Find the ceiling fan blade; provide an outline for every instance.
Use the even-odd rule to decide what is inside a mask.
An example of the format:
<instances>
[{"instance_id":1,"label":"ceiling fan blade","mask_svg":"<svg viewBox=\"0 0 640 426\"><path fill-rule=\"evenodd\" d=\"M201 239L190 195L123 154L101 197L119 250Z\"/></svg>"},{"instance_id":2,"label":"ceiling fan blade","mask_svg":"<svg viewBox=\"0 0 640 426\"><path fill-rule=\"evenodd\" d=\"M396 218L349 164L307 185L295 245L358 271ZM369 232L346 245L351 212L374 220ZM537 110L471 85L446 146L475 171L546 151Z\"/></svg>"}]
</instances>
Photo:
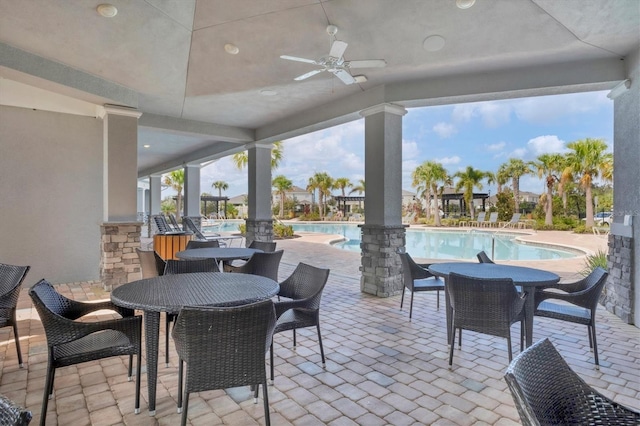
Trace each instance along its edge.
<instances>
[{"instance_id":1,"label":"ceiling fan blade","mask_svg":"<svg viewBox=\"0 0 640 426\"><path fill-rule=\"evenodd\" d=\"M314 70L294 78L294 80L298 81L306 79L315 75L325 70L321 69L317 69L319 70Z\"/></svg>"},{"instance_id":2,"label":"ceiling fan blade","mask_svg":"<svg viewBox=\"0 0 640 426\"><path fill-rule=\"evenodd\" d=\"M356 81L353 76L346 71L344 70L337 70L333 72L344 84L349 85L355 83Z\"/></svg>"},{"instance_id":3,"label":"ceiling fan blade","mask_svg":"<svg viewBox=\"0 0 640 426\"><path fill-rule=\"evenodd\" d=\"M280 58L293 61L308 63L317 65L317 62L314 60L296 57L285 55L281 55Z\"/></svg>"},{"instance_id":4,"label":"ceiling fan blade","mask_svg":"<svg viewBox=\"0 0 640 426\"><path fill-rule=\"evenodd\" d=\"M343 55L348 45L348 44L342 41L336 40L335 40L332 45L330 51L329 56L336 58L342 58Z\"/></svg>"},{"instance_id":5,"label":"ceiling fan blade","mask_svg":"<svg viewBox=\"0 0 640 426\"><path fill-rule=\"evenodd\" d=\"M349 68L380 68L386 66L386 61L382 59L373 59L371 60L360 60L348 61L343 64Z\"/></svg>"}]
</instances>

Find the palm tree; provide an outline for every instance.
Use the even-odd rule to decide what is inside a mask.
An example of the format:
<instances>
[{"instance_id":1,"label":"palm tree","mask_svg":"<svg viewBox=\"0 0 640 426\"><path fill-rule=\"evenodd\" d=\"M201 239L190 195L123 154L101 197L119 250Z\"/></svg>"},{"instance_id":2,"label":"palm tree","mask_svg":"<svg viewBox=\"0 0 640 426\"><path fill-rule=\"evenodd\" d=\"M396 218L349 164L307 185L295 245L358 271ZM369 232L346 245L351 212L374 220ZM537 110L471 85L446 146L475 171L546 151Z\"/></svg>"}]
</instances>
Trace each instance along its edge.
<instances>
[{"instance_id":1,"label":"palm tree","mask_svg":"<svg viewBox=\"0 0 640 426\"><path fill-rule=\"evenodd\" d=\"M320 218L322 219L324 216L324 201L326 197L330 195L330 192L334 185L333 179L325 172L316 172L313 176L309 178L307 190L313 193L318 189L318 202Z\"/></svg>"},{"instance_id":2,"label":"palm tree","mask_svg":"<svg viewBox=\"0 0 640 426\"><path fill-rule=\"evenodd\" d=\"M607 144L601 139L595 139L588 138L568 143L567 146L572 151L567 154L567 166L562 175L572 176L578 179L580 185L585 192L586 206L586 227L593 227L594 223L593 216L592 187L594 179L601 177L606 180L611 180L613 172L613 155L606 152L607 148Z\"/></svg>"},{"instance_id":3,"label":"palm tree","mask_svg":"<svg viewBox=\"0 0 640 426\"><path fill-rule=\"evenodd\" d=\"M353 184L352 189L349 193L349 194L353 194L355 192L359 193L357 194L361 194L365 193L365 183L364 179L360 179L358 185L354 185Z\"/></svg>"},{"instance_id":4,"label":"palm tree","mask_svg":"<svg viewBox=\"0 0 640 426\"><path fill-rule=\"evenodd\" d=\"M412 172L412 186L415 186L420 196L425 199L427 204L426 215L426 219L430 221L431 211L431 194L433 182L433 166L435 163L431 161L425 161Z\"/></svg>"},{"instance_id":5,"label":"palm tree","mask_svg":"<svg viewBox=\"0 0 640 426\"><path fill-rule=\"evenodd\" d=\"M468 206L471 219L474 220L473 195L474 188L482 189L483 187L481 181L489 176L489 173L474 169L472 166L467 166L466 170L455 173L454 176L459 179L454 189L458 191L464 187L464 199Z\"/></svg>"},{"instance_id":6,"label":"palm tree","mask_svg":"<svg viewBox=\"0 0 640 426\"><path fill-rule=\"evenodd\" d=\"M283 157L283 149L281 141L277 141L272 144L271 155L271 169L274 170L278 167ZM248 163L248 151L243 151L237 153L232 156L232 160L238 169L242 170Z\"/></svg>"},{"instance_id":7,"label":"palm tree","mask_svg":"<svg viewBox=\"0 0 640 426\"><path fill-rule=\"evenodd\" d=\"M179 220L181 211L182 197L182 192L184 185L184 169L180 169L167 173L169 174L164 175L164 184L170 187L177 192L176 215Z\"/></svg>"},{"instance_id":8,"label":"palm tree","mask_svg":"<svg viewBox=\"0 0 640 426\"><path fill-rule=\"evenodd\" d=\"M435 226L441 226L441 220L439 212L439 206L438 193L442 194L445 185L451 185L451 179L447 171L441 163L434 162L432 166L432 177L433 181L432 183L436 209L435 214ZM438 183L442 183L439 189L438 187Z\"/></svg>"},{"instance_id":9,"label":"palm tree","mask_svg":"<svg viewBox=\"0 0 640 426\"><path fill-rule=\"evenodd\" d=\"M283 175L278 175L272 180L272 185L276 190L279 195L280 199L280 203L279 218L283 218L284 212L284 204L286 195L286 191L290 190L293 185L292 181L287 178Z\"/></svg>"},{"instance_id":10,"label":"palm tree","mask_svg":"<svg viewBox=\"0 0 640 426\"><path fill-rule=\"evenodd\" d=\"M343 177L339 178L334 179L334 189L339 189L341 190L341 194L344 198L346 196L345 191L346 187L347 188L353 187L353 185L350 181L349 178Z\"/></svg>"},{"instance_id":11,"label":"palm tree","mask_svg":"<svg viewBox=\"0 0 640 426\"><path fill-rule=\"evenodd\" d=\"M501 165L496 173L489 172L488 182L486 183L490 184L497 183L497 193L502 192L503 187L508 181L509 177L507 172L506 163Z\"/></svg>"},{"instance_id":12,"label":"palm tree","mask_svg":"<svg viewBox=\"0 0 640 426\"><path fill-rule=\"evenodd\" d=\"M552 226L553 224L553 188L556 182L560 182L559 174L562 172L563 168L564 159L562 155L556 153L554 154L543 154L538 157L536 161L531 162L531 165L537 169L538 175L540 178L545 177L547 189L545 207L545 225Z\"/></svg>"},{"instance_id":13,"label":"palm tree","mask_svg":"<svg viewBox=\"0 0 640 426\"><path fill-rule=\"evenodd\" d=\"M212 183L212 187L219 190L218 191L219 195L217 196L220 198L222 197L222 193L221 195L222 190L227 190L229 186L226 182L222 181L216 181ZM219 200L216 204L217 208L218 206L218 210L217 212L219 216L220 214ZM226 213L225 211L225 216L223 217L226 217Z\"/></svg>"},{"instance_id":14,"label":"palm tree","mask_svg":"<svg viewBox=\"0 0 640 426\"><path fill-rule=\"evenodd\" d=\"M506 164L506 174L512 178L512 187L514 198L514 210L516 213L519 212L519 181L521 176L531 173L529 167L523 160L515 158L510 158Z\"/></svg>"}]
</instances>

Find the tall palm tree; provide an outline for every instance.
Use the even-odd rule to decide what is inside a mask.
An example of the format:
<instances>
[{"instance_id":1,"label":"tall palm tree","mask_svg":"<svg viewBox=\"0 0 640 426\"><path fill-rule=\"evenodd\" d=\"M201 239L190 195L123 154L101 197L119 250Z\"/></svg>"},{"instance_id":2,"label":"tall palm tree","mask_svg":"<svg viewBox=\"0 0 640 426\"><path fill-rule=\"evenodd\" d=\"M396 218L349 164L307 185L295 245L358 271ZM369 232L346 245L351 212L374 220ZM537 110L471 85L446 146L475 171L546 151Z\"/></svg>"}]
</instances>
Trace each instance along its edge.
<instances>
[{"instance_id":1,"label":"tall palm tree","mask_svg":"<svg viewBox=\"0 0 640 426\"><path fill-rule=\"evenodd\" d=\"M341 190L341 194L344 198L346 196L345 191L346 187L347 188L353 187L353 185L350 181L349 178L343 177L339 178L334 179L334 189L339 189Z\"/></svg>"},{"instance_id":2,"label":"tall palm tree","mask_svg":"<svg viewBox=\"0 0 640 426\"><path fill-rule=\"evenodd\" d=\"M531 162L532 166L537 169L538 177L545 177L547 190L546 194L545 211L545 225L552 226L553 224L553 189L556 183L560 181L560 175L564 168L564 157L560 154L555 153L551 154L541 154L535 161Z\"/></svg>"},{"instance_id":3,"label":"tall palm tree","mask_svg":"<svg viewBox=\"0 0 640 426\"><path fill-rule=\"evenodd\" d=\"M330 194L330 192L334 185L333 179L325 172L316 172L313 176L309 178L309 182L307 190L312 191L318 190L318 202L321 220L324 216L325 204L324 202Z\"/></svg>"},{"instance_id":4,"label":"tall palm tree","mask_svg":"<svg viewBox=\"0 0 640 426\"><path fill-rule=\"evenodd\" d=\"M489 172L488 182L486 183L490 184L497 183L497 193L502 192L504 186L508 181L509 177L507 172L506 163L501 165L495 173Z\"/></svg>"},{"instance_id":5,"label":"tall palm tree","mask_svg":"<svg viewBox=\"0 0 640 426\"><path fill-rule=\"evenodd\" d=\"M441 220L439 212L439 208L440 204L438 197L438 193L442 194L445 185L451 185L451 179L447 171L444 166L440 163L434 162L432 166L432 177L433 181L432 184L435 201L435 226L441 226ZM438 183L442 184L438 189Z\"/></svg>"},{"instance_id":6,"label":"tall palm tree","mask_svg":"<svg viewBox=\"0 0 640 426\"><path fill-rule=\"evenodd\" d=\"M431 213L431 197L434 185L434 169L437 163L430 161L425 161L412 172L412 186L415 186L421 197L425 199L427 204L426 213L426 219L430 221Z\"/></svg>"},{"instance_id":7,"label":"tall palm tree","mask_svg":"<svg viewBox=\"0 0 640 426\"><path fill-rule=\"evenodd\" d=\"M365 193L365 183L364 179L359 179L358 184L352 186L352 190L348 193L351 194L356 193L361 194Z\"/></svg>"},{"instance_id":8,"label":"tall palm tree","mask_svg":"<svg viewBox=\"0 0 640 426\"><path fill-rule=\"evenodd\" d=\"M613 171L613 155L606 152L607 148L607 144L601 139L595 139L588 138L568 143L567 146L571 151L567 154L567 166L563 174L577 178L582 188L585 192L586 206L586 227L593 227L594 223L594 214L593 210L592 191L593 180L599 177L609 181L612 177Z\"/></svg>"},{"instance_id":9,"label":"tall palm tree","mask_svg":"<svg viewBox=\"0 0 640 426\"><path fill-rule=\"evenodd\" d=\"M519 185L520 177L527 174L532 173L529 167L523 160L515 158L510 158L506 164L506 174L512 178L512 187L514 198L514 211L519 213Z\"/></svg>"},{"instance_id":10,"label":"tall palm tree","mask_svg":"<svg viewBox=\"0 0 640 426\"><path fill-rule=\"evenodd\" d=\"M182 196L182 192L184 185L184 169L178 169L180 170L175 170L164 175L164 184L170 187L177 192L176 215L179 219L181 215Z\"/></svg>"},{"instance_id":11,"label":"tall palm tree","mask_svg":"<svg viewBox=\"0 0 640 426\"><path fill-rule=\"evenodd\" d=\"M272 181L272 185L276 190L279 195L280 199L280 203L279 218L283 218L284 212L284 206L286 195L286 191L290 190L293 185L292 181L287 178L283 175L277 175Z\"/></svg>"},{"instance_id":12,"label":"tall palm tree","mask_svg":"<svg viewBox=\"0 0 640 426\"><path fill-rule=\"evenodd\" d=\"M222 196L222 190L227 190L229 186L226 182L222 181L216 181L212 183L212 187L216 189L218 189L218 197L221 198ZM216 204L218 209L217 213L220 215L220 211L219 200ZM226 217L226 213L225 211L225 216L223 217Z\"/></svg>"},{"instance_id":13,"label":"tall palm tree","mask_svg":"<svg viewBox=\"0 0 640 426\"><path fill-rule=\"evenodd\" d=\"M458 178L458 182L456 183L455 190L458 191L464 188L464 199L468 206L471 219L474 220L473 195L474 188L482 189L483 187L481 181L489 176L487 172L474 169L471 165L466 167L465 171L460 171L454 174L454 177Z\"/></svg>"},{"instance_id":14,"label":"tall palm tree","mask_svg":"<svg viewBox=\"0 0 640 426\"><path fill-rule=\"evenodd\" d=\"M283 157L283 147L281 141L277 141L272 144L271 155L271 169L273 170L277 169ZM232 160L238 169L242 170L248 163L248 151L243 151L237 153L232 156Z\"/></svg>"}]
</instances>

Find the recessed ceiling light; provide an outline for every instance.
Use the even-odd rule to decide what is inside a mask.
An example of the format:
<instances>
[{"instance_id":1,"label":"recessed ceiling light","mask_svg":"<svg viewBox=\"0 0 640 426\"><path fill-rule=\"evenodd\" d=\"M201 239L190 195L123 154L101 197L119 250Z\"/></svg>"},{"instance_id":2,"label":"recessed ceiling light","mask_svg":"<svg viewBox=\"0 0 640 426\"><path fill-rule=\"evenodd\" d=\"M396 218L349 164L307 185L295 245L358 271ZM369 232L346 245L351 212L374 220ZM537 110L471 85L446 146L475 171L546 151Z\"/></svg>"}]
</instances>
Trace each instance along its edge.
<instances>
[{"instance_id":1,"label":"recessed ceiling light","mask_svg":"<svg viewBox=\"0 0 640 426\"><path fill-rule=\"evenodd\" d=\"M277 95L277 92L274 90L272 90L264 89L260 91L260 94L264 96L273 96Z\"/></svg>"},{"instance_id":2,"label":"recessed ceiling light","mask_svg":"<svg viewBox=\"0 0 640 426\"><path fill-rule=\"evenodd\" d=\"M117 8L114 5L110 4L101 4L97 6L97 10L100 15L104 17L109 18L114 17L118 12Z\"/></svg>"},{"instance_id":3,"label":"recessed ceiling light","mask_svg":"<svg viewBox=\"0 0 640 426\"><path fill-rule=\"evenodd\" d=\"M148 144L143 145L144 148L150 148L150 145Z\"/></svg>"},{"instance_id":4,"label":"recessed ceiling light","mask_svg":"<svg viewBox=\"0 0 640 426\"><path fill-rule=\"evenodd\" d=\"M433 35L426 38L423 42L423 48L427 51L431 52L435 52L440 50L444 47L445 43L444 37L437 35Z\"/></svg>"},{"instance_id":5,"label":"recessed ceiling light","mask_svg":"<svg viewBox=\"0 0 640 426\"><path fill-rule=\"evenodd\" d=\"M473 6L475 2L475 0L456 0L456 6L461 9L467 9Z\"/></svg>"},{"instance_id":6,"label":"recessed ceiling light","mask_svg":"<svg viewBox=\"0 0 640 426\"><path fill-rule=\"evenodd\" d=\"M235 55L239 53L239 48L233 44L227 43L229 44L225 44L224 48L227 53Z\"/></svg>"},{"instance_id":7,"label":"recessed ceiling light","mask_svg":"<svg viewBox=\"0 0 640 426\"><path fill-rule=\"evenodd\" d=\"M364 75L357 75L353 77L356 83L361 84L359 83L363 83L367 81L367 77Z\"/></svg>"}]
</instances>

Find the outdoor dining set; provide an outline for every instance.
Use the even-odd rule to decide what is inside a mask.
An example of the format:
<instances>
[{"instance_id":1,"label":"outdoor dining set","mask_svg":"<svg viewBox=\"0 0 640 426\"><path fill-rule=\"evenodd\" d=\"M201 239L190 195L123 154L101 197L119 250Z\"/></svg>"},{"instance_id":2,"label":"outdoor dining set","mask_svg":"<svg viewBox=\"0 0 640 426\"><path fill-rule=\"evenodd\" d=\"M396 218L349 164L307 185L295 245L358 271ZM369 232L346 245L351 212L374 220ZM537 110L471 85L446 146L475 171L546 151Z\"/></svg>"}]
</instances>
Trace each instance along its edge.
<instances>
[{"instance_id":1,"label":"outdoor dining set","mask_svg":"<svg viewBox=\"0 0 640 426\"><path fill-rule=\"evenodd\" d=\"M128 356L128 378L132 381L135 361L135 412L139 414L143 344L146 363L149 416L155 415L156 404L161 312L165 317L165 364L169 365L171 338L174 342L178 358L178 393L177 408L182 424L186 425L190 393L250 385L256 404L261 386L266 425L270 424L268 381L264 358L269 351L270 381L274 381L273 335L291 329L295 348L297 329L315 327L323 368L326 360L320 330L320 300L331 271L300 262L287 279L278 282L278 272L283 253L274 242L253 241L246 247L224 247L220 239L201 236L166 260L154 250L137 249L143 278L115 288L108 301L88 304L65 297L50 283L43 279L30 288L29 293L46 333L48 356L40 424L45 425L49 398L53 395L56 369L113 356ZM403 270L402 309L406 290L410 291L409 320L413 316L415 292L436 291L439 311L441 290L444 295L449 369L453 368L455 345L462 351L462 330L507 338L509 364L505 377L523 424L640 424L640 414L610 400L585 383L567 364L548 339L533 342L534 316L544 317L586 325L595 366L599 368L595 314L597 304L608 274L598 267L583 279L573 283L559 283L559 275L537 269L497 264L483 252L478 253L478 262L417 263L403 250L399 255ZM22 363L15 310L19 292L29 268L0 264L0 326L12 326L20 367ZM0 424L28 424L32 414L0 395ZM520 323L520 354L514 358L512 354L511 325ZM114 313L113 318L97 321L78 321L85 315L108 309Z\"/></svg>"}]
</instances>

